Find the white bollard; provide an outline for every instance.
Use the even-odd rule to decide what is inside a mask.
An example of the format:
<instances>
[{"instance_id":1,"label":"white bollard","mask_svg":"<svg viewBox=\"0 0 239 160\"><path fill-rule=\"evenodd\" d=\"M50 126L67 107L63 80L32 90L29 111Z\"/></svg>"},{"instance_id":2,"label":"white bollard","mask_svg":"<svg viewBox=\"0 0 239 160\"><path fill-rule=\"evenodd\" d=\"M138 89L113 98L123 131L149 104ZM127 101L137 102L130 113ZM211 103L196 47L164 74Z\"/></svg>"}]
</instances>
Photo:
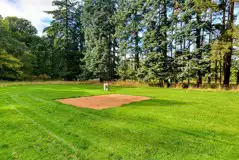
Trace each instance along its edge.
<instances>
[{"instance_id":1,"label":"white bollard","mask_svg":"<svg viewBox=\"0 0 239 160\"><path fill-rule=\"evenodd\" d=\"M108 91L109 89L109 84L108 83L104 83L104 91Z\"/></svg>"}]
</instances>

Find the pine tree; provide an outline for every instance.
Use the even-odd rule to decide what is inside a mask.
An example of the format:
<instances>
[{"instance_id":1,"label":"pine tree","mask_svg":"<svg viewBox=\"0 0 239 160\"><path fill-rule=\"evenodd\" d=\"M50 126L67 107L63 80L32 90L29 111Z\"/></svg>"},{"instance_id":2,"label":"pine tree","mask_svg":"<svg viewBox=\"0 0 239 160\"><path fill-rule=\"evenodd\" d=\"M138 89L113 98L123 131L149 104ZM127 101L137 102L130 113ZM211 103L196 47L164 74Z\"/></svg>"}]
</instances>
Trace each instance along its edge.
<instances>
[{"instance_id":1,"label":"pine tree","mask_svg":"<svg viewBox=\"0 0 239 160\"><path fill-rule=\"evenodd\" d=\"M212 9L216 5L210 1L201 1L195 0L193 1L187 1L175 3L176 13L178 19L173 22L176 27L173 28L174 32L171 36L171 41L173 41L173 49L175 50L174 61L175 65L179 70L177 77L182 80L187 79L189 84L190 79L197 79L197 86L200 86L202 83L202 79L207 73L210 65L209 54L210 46L206 42L204 33L209 32L213 32L210 29L210 21L206 18L208 10Z\"/></svg>"},{"instance_id":2,"label":"pine tree","mask_svg":"<svg viewBox=\"0 0 239 160\"><path fill-rule=\"evenodd\" d=\"M148 1L146 12L144 20L144 26L146 29L143 39L143 43L145 55L145 59L143 65L146 71L150 72L152 73L148 73L150 79L152 78L156 80L156 79L160 81L167 81L168 78L169 80L170 74L170 67L169 58L167 54L168 52L168 43L167 36L169 29L168 14L167 9L170 3L166 0L160 1L162 0L158 1Z\"/></svg>"},{"instance_id":3,"label":"pine tree","mask_svg":"<svg viewBox=\"0 0 239 160\"><path fill-rule=\"evenodd\" d=\"M235 54L237 58L237 67L236 65L237 69L237 76L236 74L237 80L237 84L239 84L239 25L237 25L236 27L235 25L234 31L235 45L237 48L235 51L236 54Z\"/></svg>"},{"instance_id":4,"label":"pine tree","mask_svg":"<svg viewBox=\"0 0 239 160\"><path fill-rule=\"evenodd\" d=\"M105 0L99 1L89 0L85 0L84 3L83 23L85 30L85 37L86 43L85 41L86 49L85 58L86 66L89 72L96 78L100 78L101 81L106 80L112 80L115 76L115 63L116 59L115 50L115 40L113 36L115 33L115 22L113 18L115 11L115 2L112 0Z\"/></svg>"},{"instance_id":5,"label":"pine tree","mask_svg":"<svg viewBox=\"0 0 239 160\"><path fill-rule=\"evenodd\" d=\"M235 4L234 0L230 0L229 8L228 25L227 30L229 30L232 32L227 35L228 42L230 42L230 46L229 49L230 51L225 54L224 57L224 62L223 66L224 70L224 87L228 88L229 86L230 81L231 67L231 59L233 51L233 36L232 36L234 20L234 2ZM224 1L223 6L223 12L225 15L224 11L225 13L226 7L225 9L226 5L226 1Z\"/></svg>"},{"instance_id":6,"label":"pine tree","mask_svg":"<svg viewBox=\"0 0 239 160\"><path fill-rule=\"evenodd\" d=\"M83 47L84 43L83 30L80 17L82 12L81 8L81 4L75 0L54 0L52 5L56 6L56 9L52 11L46 11L46 13L53 15L53 21L51 22L51 26L45 29L49 37L53 38L54 44L54 50L59 53L61 58L59 59L61 65L59 69L59 76L63 77L67 80L72 80L76 79L78 75L82 72L80 68L80 64L82 63L83 53Z\"/></svg>"},{"instance_id":7,"label":"pine tree","mask_svg":"<svg viewBox=\"0 0 239 160\"><path fill-rule=\"evenodd\" d=\"M140 56L142 56L142 26L143 14L144 12L143 7L145 3L144 0L135 1L119 0L117 12L115 16L117 20L116 37L118 37L119 47L120 56L121 56L120 66L125 65L125 63L129 63L125 66L128 66L131 73L132 79L134 76L134 80L137 76L136 75L140 66ZM124 75L120 75L120 71L119 73L120 77Z\"/></svg>"}]
</instances>

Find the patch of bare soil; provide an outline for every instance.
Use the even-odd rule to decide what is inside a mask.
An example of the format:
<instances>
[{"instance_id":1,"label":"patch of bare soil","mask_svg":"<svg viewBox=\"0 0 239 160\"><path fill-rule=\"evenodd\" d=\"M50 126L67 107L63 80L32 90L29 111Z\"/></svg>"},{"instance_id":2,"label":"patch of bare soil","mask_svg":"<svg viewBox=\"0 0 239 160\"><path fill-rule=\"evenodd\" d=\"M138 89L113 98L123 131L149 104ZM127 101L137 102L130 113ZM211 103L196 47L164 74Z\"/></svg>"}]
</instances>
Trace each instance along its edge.
<instances>
[{"instance_id":1,"label":"patch of bare soil","mask_svg":"<svg viewBox=\"0 0 239 160\"><path fill-rule=\"evenodd\" d=\"M108 95L92 96L88 97L72 98L66 99L56 100L61 103L71 105L84 108L89 108L93 109L100 110L108 108L117 107L134 102L139 102L144 100L148 100L151 98L139 96L134 96L115 94L112 94Z\"/></svg>"}]
</instances>

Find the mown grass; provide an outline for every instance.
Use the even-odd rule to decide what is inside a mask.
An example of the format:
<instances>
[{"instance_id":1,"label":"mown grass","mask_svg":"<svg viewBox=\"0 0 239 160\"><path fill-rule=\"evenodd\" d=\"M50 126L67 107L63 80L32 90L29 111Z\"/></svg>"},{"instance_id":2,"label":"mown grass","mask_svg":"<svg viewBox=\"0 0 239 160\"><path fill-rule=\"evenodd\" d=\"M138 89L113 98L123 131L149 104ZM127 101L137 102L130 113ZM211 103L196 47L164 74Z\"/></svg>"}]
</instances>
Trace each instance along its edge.
<instances>
[{"instance_id":1,"label":"mown grass","mask_svg":"<svg viewBox=\"0 0 239 160\"><path fill-rule=\"evenodd\" d=\"M98 85L88 84L48 84L43 85L31 85L0 87L0 159L21 159L25 160L32 159L74 159L87 160L122 159L131 160L191 159L239 159L239 93L229 92L207 92L171 89L150 88L146 87L140 88L136 88L112 87L111 91L107 92L102 91L102 87ZM151 100L130 104L125 106L98 111L89 109L74 107L58 103L54 100L62 98L107 94L112 93L135 95L139 95L151 97Z\"/></svg>"},{"instance_id":2,"label":"mown grass","mask_svg":"<svg viewBox=\"0 0 239 160\"><path fill-rule=\"evenodd\" d=\"M103 85L103 82L99 82L99 80L78 81L59 81L61 80L44 81L38 80L40 81L18 81L14 82L4 81L0 81L0 87L14 86L33 85L37 85L60 84L88 84ZM210 85L206 83L202 83L204 84L198 88L197 86L196 88L196 83L194 82L189 85L188 88L182 87L188 84L184 83L173 84L169 87L171 88L182 89L194 90L203 91L213 91L217 92L222 91L231 92L239 92L239 86L235 84L230 84L230 87L228 88L224 88L218 84L211 83ZM113 81L109 82L110 86L121 87L156 87L167 88L167 86L159 86L161 85L155 83L151 84L137 81L129 80L124 81L122 80L116 80L118 81Z\"/></svg>"}]
</instances>

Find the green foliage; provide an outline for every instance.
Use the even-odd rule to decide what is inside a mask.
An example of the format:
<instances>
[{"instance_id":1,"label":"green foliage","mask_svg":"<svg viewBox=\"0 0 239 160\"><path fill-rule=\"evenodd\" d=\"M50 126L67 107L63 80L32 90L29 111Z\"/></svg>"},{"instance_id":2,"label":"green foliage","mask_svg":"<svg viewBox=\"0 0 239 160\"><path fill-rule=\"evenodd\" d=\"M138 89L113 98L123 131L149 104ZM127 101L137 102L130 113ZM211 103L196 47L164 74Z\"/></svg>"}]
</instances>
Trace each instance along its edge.
<instances>
[{"instance_id":1,"label":"green foliage","mask_svg":"<svg viewBox=\"0 0 239 160\"><path fill-rule=\"evenodd\" d=\"M0 159L48 159L52 160L59 159L104 160L108 159L117 160L117 159L128 160L132 159L137 160L155 159L156 160L179 159L189 160L220 159L237 159L239 156L238 145L239 139L238 134L239 130L238 126L239 122L238 116L239 94L234 92L219 92L187 91L175 89L166 89L142 87L143 88L129 87L112 87L108 93L133 95L150 97L151 99L146 101L134 103L124 106L98 111L65 105L55 101L61 98L98 95L105 94L101 85L67 84L49 84L39 85L0 87L0 95L1 99L0 104L0 132L1 136L0 143Z\"/></svg>"},{"instance_id":2,"label":"green foliage","mask_svg":"<svg viewBox=\"0 0 239 160\"><path fill-rule=\"evenodd\" d=\"M140 80L150 82L168 83L170 81L175 83L186 80L191 80L196 81L198 88L205 79L210 83L214 80L215 84L220 74L220 83L224 75L224 85L228 86L231 74L230 73L236 74L238 57L235 48L237 46L238 30L234 25L235 17L233 10L238 7L234 1L190 0L177 0L173 1L167 0L80 0L53 0L54 11L45 11L53 17L49 27L44 29L44 33L42 37L36 35L37 31L30 21L21 18L11 17L0 18L0 48L20 60L23 64L22 70L27 77L38 77L41 75L47 75L53 79L78 80L96 79L107 80L123 79Z\"/></svg>"},{"instance_id":3,"label":"green foliage","mask_svg":"<svg viewBox=\"0 0 239 160\"><path fill-rule=\"evenodd\" d=\"M74 0L53 0L53 4L57 9L50 11L45 12L53 16L53 21L51 22L51 26L46 28L45 31L48 35L49 41L53 43L52 50L52 54L57 54L52 56L52 60L51 58L52 63L59 62L59 64L52 64L52 73L54 77L61 77L67 80L72 80L76 79L79 74L83 72L80 65L83 65L82 58L83 60L84 41L82 25L81 21L82 13L82 7L80 3Z\"/></svg>"},{"instance_id":4,"label":"green foliage","mask_svg":"<svg viewBox=\"0 0 239 160\"><path fill-rule=\"evenodd\" d=\"M24 72L25 76L34 74L35 68L36 59L34 54L32 53L37 52L35 48L33 46L36 38L37 39L42 39L34 34L38 33L34 26L32 26L30 21L21 18L13 17L7 17L1 20L0 21L0 48L2 56L2 60L3 62L5 58L5 63L2 62L3 67L2 65L1 75L0 79L12 80L21 79L23 78L23 74Z\"/></svg>"},{"instance_id":5,"label":"green foliage","mask_svg":"<svg viewBox=\"0 0 239 160\"><path fill-rule=\"evenodd\" d=\"M143 73L139 73L143 76L140 76L140 80L141 79L144 81L150 82L151 81L163 81L168 79L169 77L170 70L170 66L164 66L168 64L167 62L168 61L164 59L167 58L162 55L164 54L159 53L151 52L147 54L145 60L144 58L143 65L141 71Z\"/></svg>"},{"instance_id":6,"label":"green foliage","mask_svg":"<svg viewBox=\"0 0 239 160\"><path fill-rule=\"evenodd\" d=\"M34 63L36 63L36 57L30 53L26 52L19 58L23 65L22 71L25 73L23 74L30 75L34 72Z\"/></svg>"},{"instance_id":7,"label":"green foliage","mask_svg":"<svg viewBox=\"0 0 239 160\"><path fill-rule=\"evenodd\" d=\"M15 36L19 36L18 37L25 35L26 36L30 35L34 35L37 34L37 31L35 27L33 26L32 25L30 21L22 18L14 17L6 17L5 19L4 17L3 23L5 23L8 27L9 31L15 34Z\"/></svg>"},{"instance_id":8,"label":"green foliage","mask_svg":"<svg viewBox=\"0 0 239 160\"><path fill-rule=\"evenodd\" d=\"M85 41L86 49L85 58L86 66L95 78L99 78L102 80L106 80L113 79L115 75L115 61L116 61L114 49L115 49L115 41L113 37L115 30L115 25L113 20L113 16L115 11L115 5L114 1L110 0L95 1L93 0L87 0L84 2L83 23L85 30L85 37L86 43Z\"/></svg>"},{"instance_id":9,"label":"green foliage","mask_svg":"<svg viewBox=\"0 0 239 160\"><path fill-rule=\"evenodd\" d=\"M226 42L222 40L215 40L213 44L212 45L211 51L212 59L213 60L223 60L224 54L228 52L229 52L230 42Z\"/></svg>"},{"instance_id":10,"label":"green foliage","mask_svg":"<svg viewBox=\"0 0 239 160\"><path fill-rule=\"evenodd\" d=\"M131 65L130 68L134 67L135 72L137 72L140 66L140 57L142 54L142 35L139 34L143 31L142 21L143 19L143 12L142 8L145 2L141 0L137 1L133 0L134 1L128 1L122 0L118 2L118 9L115 15L115 18L117 22L116 31L115 35L118 39L119 43L119 52L121 59L125 57L129 57L129 61L127 62L133 62L135 63L130 63L127 65ZM127 61L120 61L124 63ZM121 75L119 76L123 76L125 75Z\"/></svg>"},{"instance_id":11,"label":"green foliage","mask_svg":"<svg viewBox=\"0 0 239 160\"><path fill-rule=\"evenodd\" d=\"M14 80L18 79L18 80L22 79L23 73L21 72L21 68L23 64L16 58L10 55L6 52L0 49L0 79L9 80Z\"/></svg>"},{"instance_id":12,"label":"green foliage","mask_svg":"<svg viewBox=\"0 0 239 160\"><path fill-rule=\"evenodd\" d=\"M128 79L133 80L137 79L138 75L137 77L137 72L135 70L133 66L134 66L133 62L129 60L125 59L127 60L122 59L119 64L118 68L117 69L117 73L122 80L126 80Z\"/></svg>"}]
</instances>

